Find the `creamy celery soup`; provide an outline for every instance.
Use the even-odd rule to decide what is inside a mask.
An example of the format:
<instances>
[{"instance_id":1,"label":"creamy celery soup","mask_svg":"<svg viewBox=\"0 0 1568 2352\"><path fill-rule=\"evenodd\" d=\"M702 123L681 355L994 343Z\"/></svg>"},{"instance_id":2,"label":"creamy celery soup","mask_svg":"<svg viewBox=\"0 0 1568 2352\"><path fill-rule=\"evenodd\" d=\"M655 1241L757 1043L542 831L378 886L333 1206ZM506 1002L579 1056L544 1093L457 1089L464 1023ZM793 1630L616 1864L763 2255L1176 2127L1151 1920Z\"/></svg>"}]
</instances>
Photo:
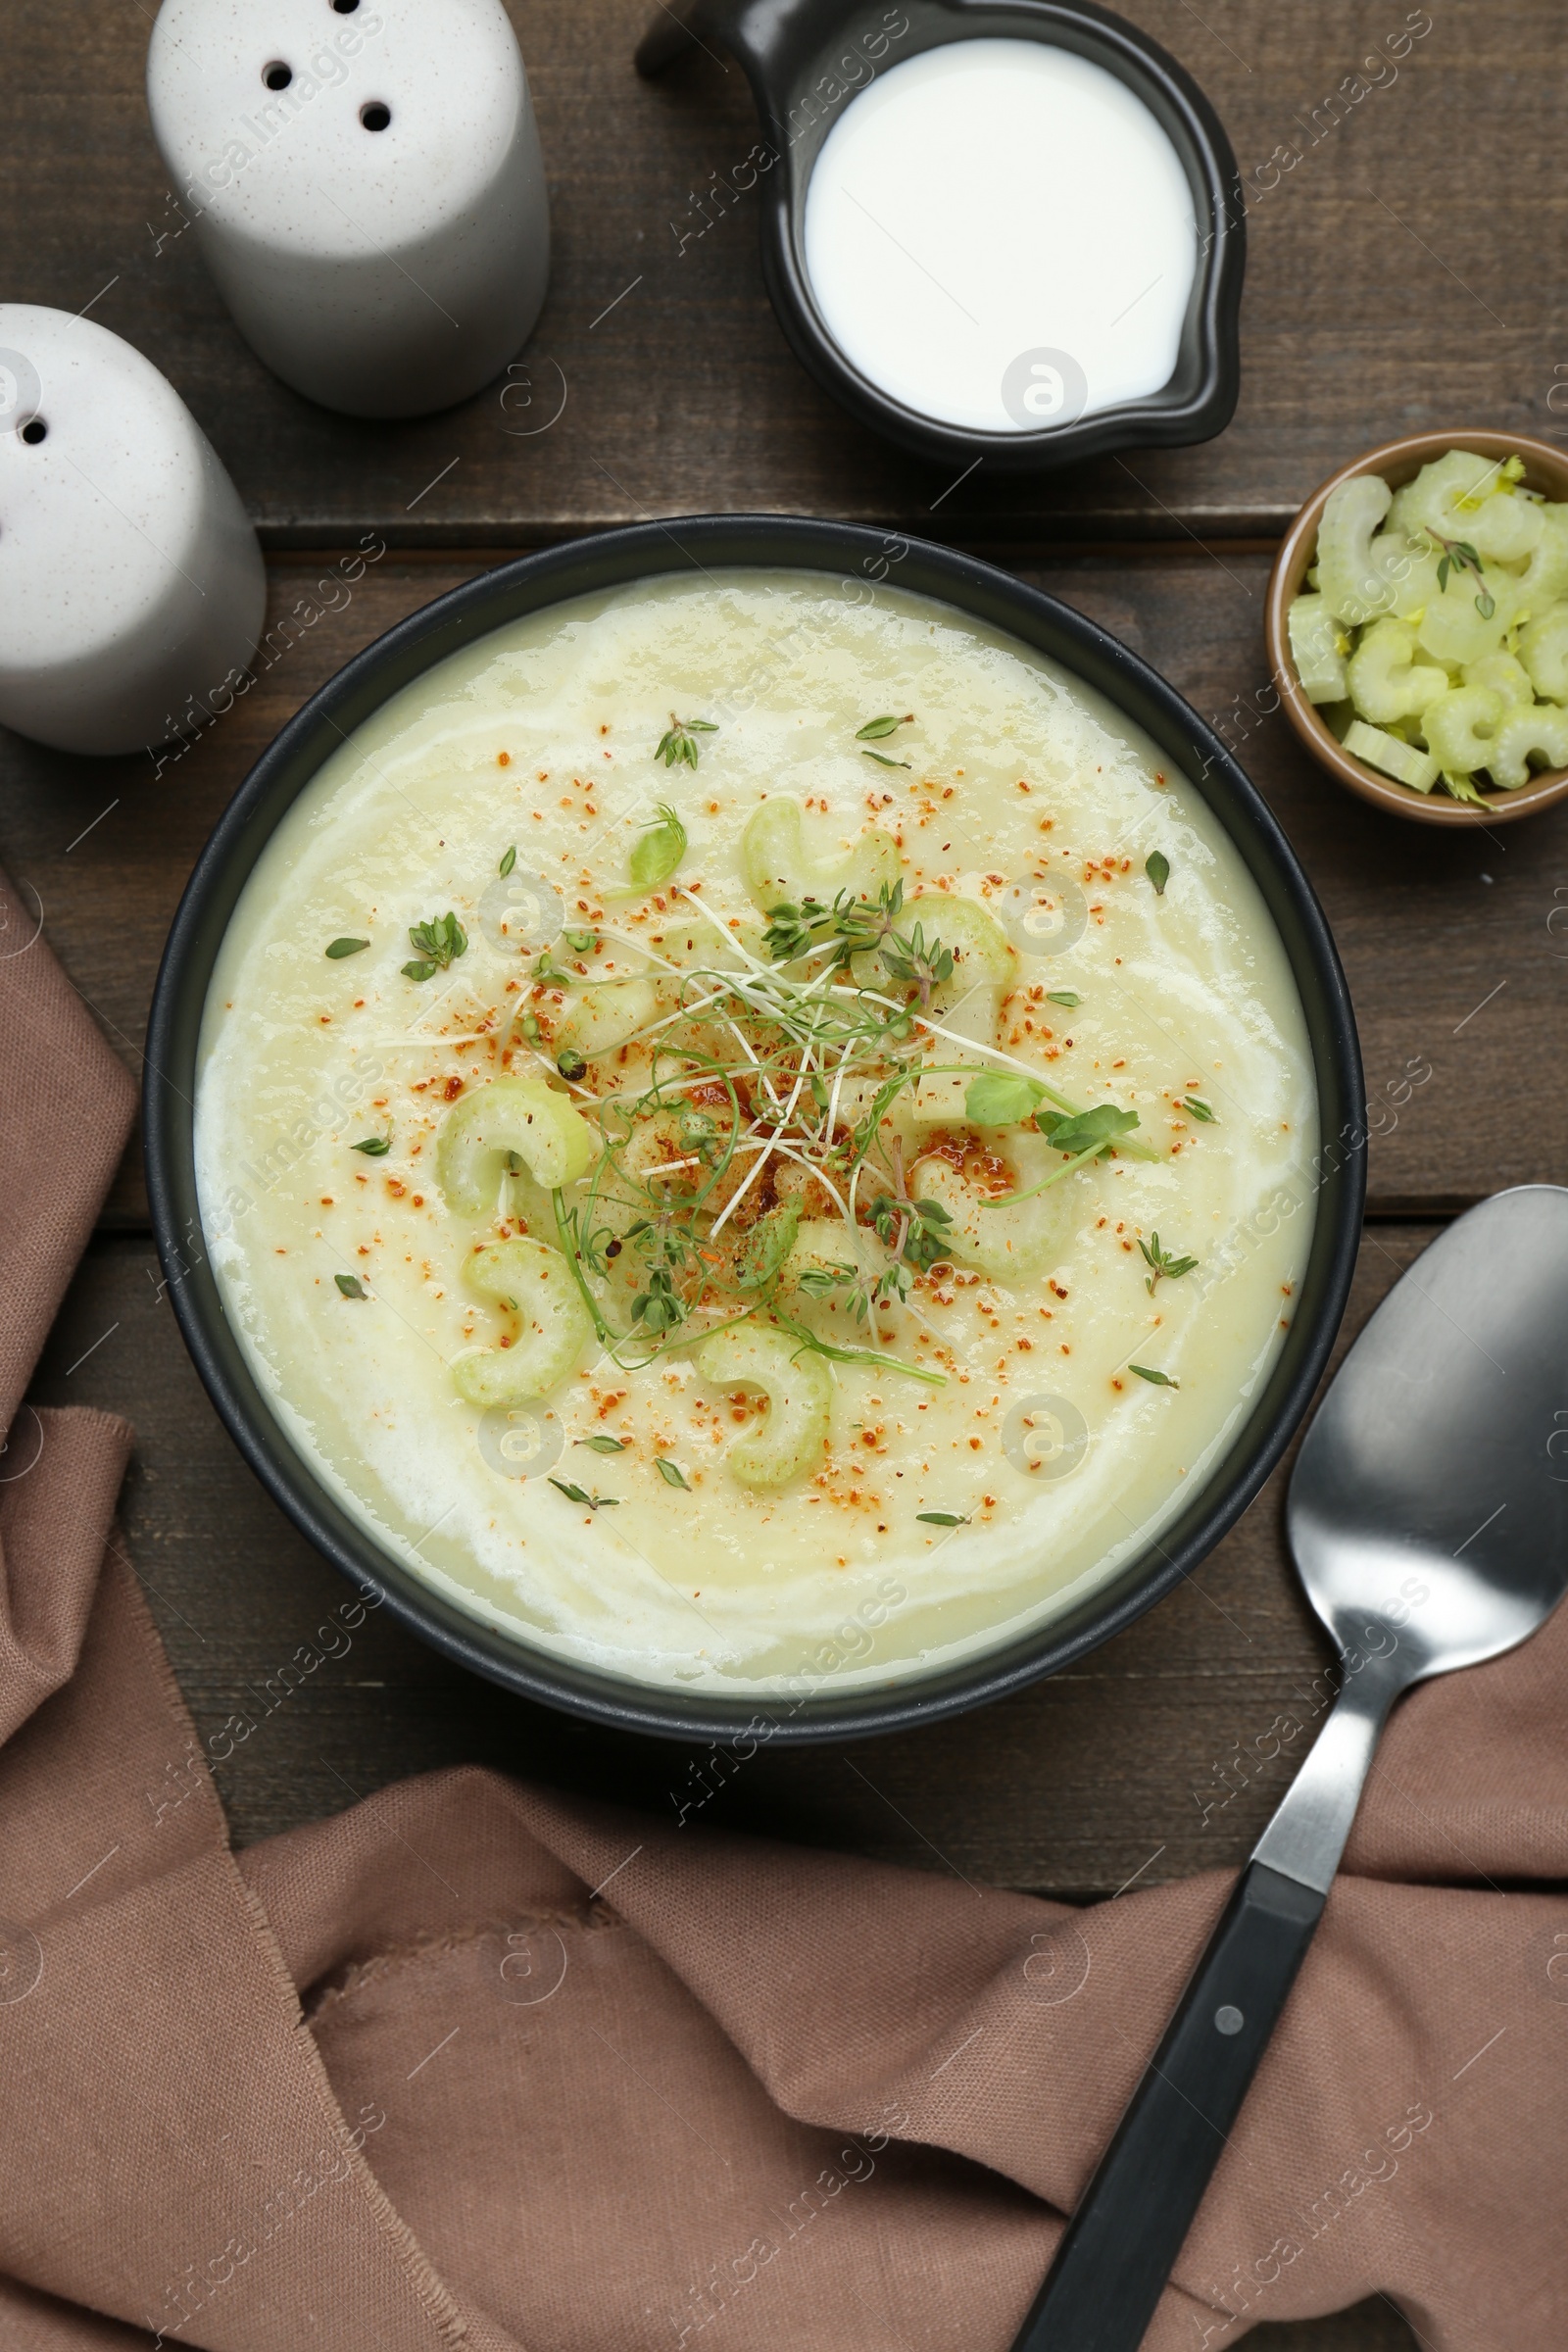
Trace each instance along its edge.
<instances>
[{"instance_id":1,"label":"creamy celery soup","mask_svg":"<svg viewBox=\"0 0 1568 2352\"><path fill-rule=\"evenodd\" d=\"M203 1221L227 1311L273 1410L306 1462L387 1551L464 1609L529 1645L642 1683L738 1693L852 1688L923 1673L1039 1626L1156 1538L1235 1439L1285 1339L1311 1238L1307 1172L1317 1137L1309 1047L1285 953L1243 862L1193 784L1115 710L1067 671L941 603L811 573L739 570L647 580L505 626L403 691L337 750L271 837L228 927L205 1009L195 1121Z\"/></svg>"}]
</instances>

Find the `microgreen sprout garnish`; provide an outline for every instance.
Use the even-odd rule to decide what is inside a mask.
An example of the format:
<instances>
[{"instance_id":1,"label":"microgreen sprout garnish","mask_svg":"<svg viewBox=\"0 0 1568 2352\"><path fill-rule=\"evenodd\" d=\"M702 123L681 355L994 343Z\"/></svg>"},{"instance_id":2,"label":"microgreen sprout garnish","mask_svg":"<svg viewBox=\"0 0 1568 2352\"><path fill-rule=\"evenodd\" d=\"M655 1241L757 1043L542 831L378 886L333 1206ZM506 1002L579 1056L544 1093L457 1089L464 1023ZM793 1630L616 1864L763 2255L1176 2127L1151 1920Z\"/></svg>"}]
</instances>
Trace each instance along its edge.
<instances>
[{"instance_id":1,"label":"microgreen sprout garnish","mask_svg":"<svg viewBox=\"0 0 1568 2352\"><path fill-rule=\"evenodd\" d=\"M1163 896L1171 870L1169 860L1162 852L1154 850L1146 860L1145 870L1157 896Z\"/></svg>"},{"instance_id":2,"label":"microgreen sprout garnish","mask_svg":"<svg viewBox=\"0 0 1568 2352\"><path fill-rule=\"evenodd\" d=\"M1494 600L1484 584L1484 561L1472 543L1446 537L1428 527L1424 534L1432 544L1443 551L1438 566L1438 583L1440 594L1446 589L1450 571L1469 571L1480 586L1473 602L1482 618L1490 619L1495 612Z\"/></svg>"},{"instance_id":3,"label":"microgreen sprout garnish","mask_svg":"<svg viewBox=\"0 0 1568 2352\"><path fill-rule=\"evenodd\" d=\"M339 1273L334 1276L334 1283L340 1294L346 1298L361 1300L365 1299L369 1296L361 1282L356 1276Z\"/></svg>"},{"instance_id":4,"label":"microgreen sprout garnish","mask_svg":"<svg viewBox=\"0 0 1568 2352\"><path fill-rule=\"evenodd\" d=\"M1077 1009L1083 1002L1081 996L1070 990L1048 992L1048 1001L1069 1009Z\"/></svg>"},{"instance_id":5,"label":"microgreen sprout garnish","mask_svg":"<svg viewBox=\"0 0 1568 2352\"><path fill-rule=\"evenodd\" d=\"M914 714L910 712L900 716L893 714L884 714L872 718L857 730L857 740L860 742L879 741L893 734L900 725L912 723Z\"/></svg>"},{"instance_id":6,"label":"microgreen sprout garnish","mask_svg":"<svg viewBox=\"0 0 1568 2352\"><path fill-rule=\"evenodd\" d=\"M668 767L683 764L695 770L699 763L699 747L695 738L699 733L717 731L716 723L699 718L682 720L671 713L671 726L660 740L655 756Z\"/></svg>"},{"instance_id":7,"label":"microgreen sprout garnish","mask_svg":"<svg viewBox=\"0 0 1568 2352\"><path fill-rule=\"evenodd\" d=\"M1181 1384L1160 1370L1131 1363L1128 1368L1132 1373L1150 1384L1178 1391Z\"/></svg>"},{"instance_id":8,"label":"microgreen sprout garnish","mask_svg":"<svg viewBox=\"0 0 1568 2352\"><path fill-rule=\"evenodd\" d=\"M642 832L631 853L629 870L632 883L640 889L652 889L668 880L678 868L688 846L687 830L675 810L666 804L661 804L656 818ZM690 764L696 765L695 749Z\"/></svg>"},{"instance_id":9,"label":"microgreen sprout garnish","mask_svg":"<svg viewBox=\"0 0 1568 2352\"><path fill-rule=\"evenodd\" d=\"M1180 1278L1195 1270L1199 1262L1195 1255L1175 1256L1162 1248L1158 1234L1154 1232L1148 1243L1139 1241L1140 1250L1152 1270L1146 1279L1146 1289L1152 1297L1159 1280Z\"/></svg>"},{"instance_id":10,"label":"microgreen sprout garnish","mask_svg":"<svg viewBox=\"0 0 1568 2352\"><path fill-rule=\"evenodd\" d=\"M941 1388L948 1373L899 1352L887 1319L916 1312L913 1291L950 1257L958 1236L954 1212L908 1180L895 1108L926 1077L948 1075L1002 1088L986 1117L1035 1127L1058 1147L1060 1162L1048 1186L1112 1147L1153 1161L1163 1152L1129 1138L1139 1115L1105 1102L1089 1110L1004 1054L946 1028L949 1002L966 982L960 956L941 937L941 900L907 908L897 881L869 894L772 906L760 947L746 944L730 921L680 885L698 957L677 967L653 957L659 1000L645 1026L617 1043L613 1089L598 1095L569 1076L579 1064L560 1043L541 1047L577 1090L578 1109L598 1125L599 1155L585 1174L552 1195L556 1239L602 1349L615 1368L630 1374L746 1321L789 1335L796 1350ZM545 958L534 978L572 985ZM710 957L701 948L706 925L713 934Z\"/></svg>"},{"instance_id":11,"label":"microgreen sprout garnish","mask_svg":"<svg viewBox=\"0 0 1568 2352\"><path fill-rule=\"evenodd\" d=\"M1022 1124L1032 1119L1047 1094L1043 1084L1011 1071L986 1070L972 1079L965 1096L965 1118L972 1123L985 1126Z\"/></svg>"},{"instance_id":12,"label":"microgreen sprout garnish","mask_svg":"<svg viewBox=\"0 0 1568 2352\"><path fill-rule=\"evenodd\" d=\"M391 1148L389 1140L383 1137L371 1136L362 1140L351 1147L356 1152L369 1157L380 1157L388 1154Z\"/></svg>"},{"instance_id":13,"label":"microgreen sprout garnish","mask_svg":"<svg viewBox=\"0 0 1568 2352\"><path fill-rule=\"evenodd\" d=\"M1036 1113L1036 1124L1056 1149L1073 1154L1090 1148L1108 1152L1119 1138L1138 1128L1140 1121L1137 1113L1105 1102L1073 1115Z\"/></svg>"},{"instance_id":14,"label":"microgreen sprout garnish","mask_svg":"<svg viewBox=\"0 0 1568 2352\"><path fill-rule=\"evenodd\" d=\"M498 871L502 878L509 876L516 866L516 845L512 845L507 850L499 862Z\"/></svg>"},{"instance_id":15,"label":"microgreen sprout garnish","mask_svg":"<svg viewBox=\"0 0 1568 2352\"><path fill-rule=\"evenodd\" d=\"M970 1524L970 1515L964 1515L944 1511L926 1511L915 1514L917 1521L947 1528L956 1528Z\"/></svg>"},{"instance_id":16,"label":"microgreen sprout garnish","mask_svg":"<svg viewBox=\"0 0 1568 2352\"><path fill-rule=\"evenodd\" d=\"M918 920L905 928L903 881L881 886L874 904L844 890L827 906L808 896L799 906L786 902L769 909L763 947L783 963L794 963L822 953L828 959L819 981L829 982L855 965L856 959L875 954L887 977L914 992L906 1006L890 1005L885 1034L894 1041L906 1042L914 1034L913 1011L928 1012L935 990L954 975L955 956L935 935L928 941ZM862 1001L876 992L861 988Z\"/></svg>"},{"instance_id":17,"label":"microgreen sprout garnish","mask_svg":"<svg viewBox=\"0 0 1568 2352\"><path fill-rule=\"evenodd\" d=\"M1089 1161L1107 1154L1140 1124L1138 1114L1105 1102L1082 1112L1061 1114L1040 1110L1035 1115L1035 1124L1054 1146L1070 1154L1059 1168L1026 1191L994 1197L984 1204L989 1207L1018 1204L1056 1185ZM1128 1148L1137 1152L1140 1147L1133 1145Z\"/></svg>"},{"instance_id":18,"label":"microgreen sprout garnish","mask_svg":"<svg viewBox=\"0 0 1568 2352\"><path fill-rule=\"evenodd\" d=\"M410 927L409 936L417 957L401 967L404 975L413 981L425 982L437 972L449 969L453 961L466 953L468 943L466 931L450 909L446 914Z\"/></svg>"},{"instance_id":19,"label":"microgreen sprout garnish","mask_svg":"<svg viewBox=\"0 0 1568 2352\"><path fill-rule=\"evenodd\" d=\"M1216 1123L1217 1115L1209 1104L1201 1099L1195 1096L1189 1096L1180 1102L1179 1107L1200 1123Z\"/></svg>"},{"instance_id":20,"label":"microgreen sprout garnish","mask_svg":"<svg viewBox=\"0 0 1568 2352\"><path fill-rule=\"evenodd\" d=\"M656 1456L656 1467L664 1483L683 1492L691 1492L688 1481L679 1467L672 1459L662 1456Z\"/></svg>"},{"instance_id":21,"label":"microgreen sprout garnish","mask_svg":"<svg viewBox=\"0 0 1568 2352\"><path fill-rule=\"evenodd\" d=\"M906 760L900 760L866 747L862 751L862 755L887 767L904 769L907 770L912 768L912 762Z\"/></svg>"},{"instance_id":22,"label":"microgreen sprout garnish","mask_svg":"<svg viewBox=\"0 0 1568 2352\"><path fill-rule=\"evenodd\" d=\"M596 1512L603 1507L618 1507L620 1498L590 1494L577 1485L551 1477L548 1482L564 1495L567 1500Z\"/></svg>"},{"instance_id":23,"label":"microgreen sprout garnish","mask_svg":"<svg viewBox=\"0 0 1568 2352\"><path fill-rule=\"evenodd\" d=\"M327 958L337 960L350 956L368 948L370 942L364 938L343 936L335 939L325 947L324 953Z\"/></svg>"},{"instance_id":24,"label":"microgreen sprout garnish","mask_svg":"<svg viewBox=\"0 0 1568 2352\"><path fill-rule=\"evenodd\" d=\"M626 1449L626 1442L606 1433L595 1433L573 1442L597 1453L604 1455L614 1454Z\"/></svg>"},{"instance_id":25,"label":"microgreen sprout garnish","mask_svg":"<svg viewBox=\"0 0 1568 2352\"><path fill-rule=\"evenodd\" d=\"M572 953L583 956L593 954L599 945L598 933L592 930L568 929L562 934L565 944Z\"/></svg>"},{"instance_id":26,"label":"microgreen sprout garnish","mask_svg":"<svg viewBox=\"0 0 1568 2352\"><path fill-rule=\"evenodd\" d=\"M557 1067L562 1077L569 1083L579 1083L585 1076L588 1064L584 1055L574 1048L564 1048L557 1055Z\"/></svg>"}]
</instances>

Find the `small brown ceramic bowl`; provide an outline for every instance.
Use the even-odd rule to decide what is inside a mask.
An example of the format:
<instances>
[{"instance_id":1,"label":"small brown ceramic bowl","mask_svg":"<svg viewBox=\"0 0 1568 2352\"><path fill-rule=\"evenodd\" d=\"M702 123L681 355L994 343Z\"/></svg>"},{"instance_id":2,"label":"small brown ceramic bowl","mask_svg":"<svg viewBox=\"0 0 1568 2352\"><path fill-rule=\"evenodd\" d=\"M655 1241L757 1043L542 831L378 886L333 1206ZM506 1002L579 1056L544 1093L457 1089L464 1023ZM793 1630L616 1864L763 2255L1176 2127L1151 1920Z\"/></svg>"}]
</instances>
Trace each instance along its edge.
<instances>
[{"instance_id":1,"label":"small brown ceramic bowl","mask_svg":"<svg viewBox=\"0 0 1568 2352\"><path fill-rule=\"evenodd\" d=\"M1314 560L1319 521L1329 494L1344 481L1365 474L1379 474L1396 490L1413 478L1421 467L1455 447L1499 460L1517 454L1525 464L1524 484L1555 503L1568 503L1568 454L1538 440L1488 430L1456 429L1411 436L1371 449L1322 483L1303 505L1281 545L1268 585L1264 626L1269 664L1293 729L1319 764L1360 797L1398 815L1428 824L1459 826L1510 821L1552 806L1568 795L1568 770L1542 771L1516 791L1485 794L1485 808L1455 801L1439 791L1427 796L1381 774L1347 753L1301 689L1290 651L1287 612Z\"/></svg>"}]
</instances>

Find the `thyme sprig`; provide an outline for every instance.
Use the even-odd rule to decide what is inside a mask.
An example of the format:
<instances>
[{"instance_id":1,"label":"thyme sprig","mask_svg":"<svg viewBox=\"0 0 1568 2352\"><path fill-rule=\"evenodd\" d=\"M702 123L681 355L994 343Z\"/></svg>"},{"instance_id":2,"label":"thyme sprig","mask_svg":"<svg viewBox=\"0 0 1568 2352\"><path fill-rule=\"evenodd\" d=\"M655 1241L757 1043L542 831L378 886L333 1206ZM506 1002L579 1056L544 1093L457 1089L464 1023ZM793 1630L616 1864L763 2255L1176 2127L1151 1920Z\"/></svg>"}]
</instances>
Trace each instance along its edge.
<instances>
[{"instance_id":1,"label":"thyme sprig","mask_svg":"<svg viewBox=\"0 0 1568 2352\"><path fill-rule=\"evenodd\" d=\"M1147 1243L1140 1239L1139 1250L1152 1270L1146 1279L1146 1289L1152 1297L1159 1281L1180 1279L1197 1268L1199 1261L1194 1255L1177 1256L1163 1249L1156 1230Z\"/></svg>"},{"instance_id":2,"label":"thyme sprig","mask_svg":"<svg viewBox=\"0 0 1568 2352\"><path fill-rule=\"evenodd\" d=\"M1484 580L1484 561L1472 543L1448 538L1429 526L1424 533L1434 548L1443 550L1438 566L1438 583L1440 595L1446 590L1450 573L1469 571L1478 583L1479 591L1473 600L1482 618L1491 619L1495 612L1495 603Z\"/></svg>"},{"instance_id":3,"label":"thyme sprig","mask_svg":"<svg viewBox=\"0 0 1568 2352\"><path fill-rule=\"evenodd\" d=\"M466 953L468 945L467 933L453 911L410 927L409 937L417 954L416 958L401 966L403 975L416 982L426 982L439 970L447 970L456 959Z\"/></svg>"},{"instance_id":4,"label":"thyme sprig","mask_svg":"<svg viewBox=\"0 0 1568 2352\"><path fill-rule=\"evenodd\" d=\"M685 765L695 770L699 764L699 748L696 738L698 734L717 731L717 723L699 718L681 719L672 712L670 725L658 744L654 758L669 767Z\"/></svg>"}]
</instances>

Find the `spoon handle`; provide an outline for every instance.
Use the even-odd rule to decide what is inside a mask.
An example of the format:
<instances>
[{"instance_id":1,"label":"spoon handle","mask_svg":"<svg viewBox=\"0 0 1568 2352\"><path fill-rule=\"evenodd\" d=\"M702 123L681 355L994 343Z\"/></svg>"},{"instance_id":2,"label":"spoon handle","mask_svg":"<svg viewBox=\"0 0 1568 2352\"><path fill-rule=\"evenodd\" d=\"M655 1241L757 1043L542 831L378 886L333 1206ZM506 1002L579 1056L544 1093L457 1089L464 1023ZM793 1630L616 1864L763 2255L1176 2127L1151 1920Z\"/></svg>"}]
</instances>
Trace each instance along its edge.
<instances>
[{"instance_id":1,"label":"spoon handle","mask_svg":"<svg viewBox=\"0 0 1568 2352\"><path fill-rule=\"evenodd\" d=\"M1157 2049L1072 2218L1047 2278L1014 2342L1013 2352L1137 2352L1326 1904L1326 1895L1254 1859L1241 1878Z\"/></svg>"}]
</instances>

